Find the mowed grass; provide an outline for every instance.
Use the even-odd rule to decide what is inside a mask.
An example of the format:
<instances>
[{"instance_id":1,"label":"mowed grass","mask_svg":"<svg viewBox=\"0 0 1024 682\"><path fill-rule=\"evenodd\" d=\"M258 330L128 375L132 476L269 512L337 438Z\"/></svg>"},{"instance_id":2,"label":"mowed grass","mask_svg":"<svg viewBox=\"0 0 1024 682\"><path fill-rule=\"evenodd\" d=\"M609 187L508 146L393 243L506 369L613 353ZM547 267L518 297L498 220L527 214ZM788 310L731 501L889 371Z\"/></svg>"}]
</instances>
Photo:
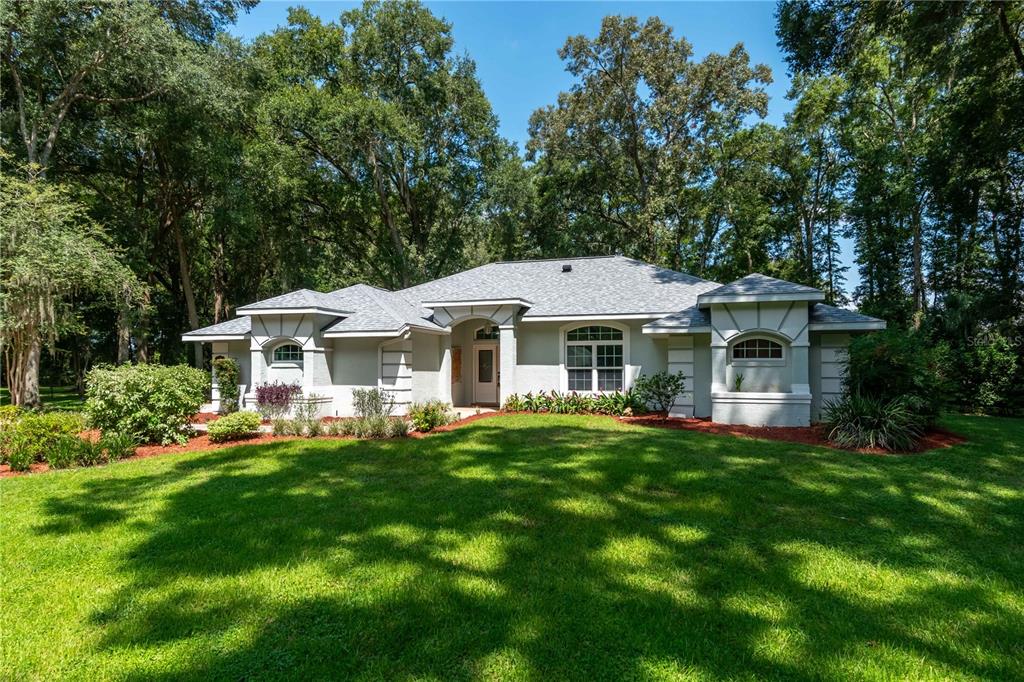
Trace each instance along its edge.
<instances>
[{"instance_id":1,"label":"mowed grass","mask_svg":"<svg viewBox=\"0 0 1024 682\"><path fill-rule=\"evenodd\" d=\"M74 386L44 386L39 389L41 403L44 408L60 410L76 410L81 409L84 401L78 394ZM11 405L10 390L4 387L0 387L0 405Z\"/></svg>"},{"instance_id":2,"label":"mowed grass","mask_svg":"<svg viewBox=\"0 0 1024 682\"><path fill-rule=\"evenodd\" d=\"M2 674L9 679L723 679L1010 679L1024 677L1024 421L992 418L953 418L946 425L970 437L972 444L912 457L871 457L782 443L624 426L605 418L536 415L492 418L429 439L380 442L294 441L151 459L0 481Z\"/></svg>"}]
</instances>

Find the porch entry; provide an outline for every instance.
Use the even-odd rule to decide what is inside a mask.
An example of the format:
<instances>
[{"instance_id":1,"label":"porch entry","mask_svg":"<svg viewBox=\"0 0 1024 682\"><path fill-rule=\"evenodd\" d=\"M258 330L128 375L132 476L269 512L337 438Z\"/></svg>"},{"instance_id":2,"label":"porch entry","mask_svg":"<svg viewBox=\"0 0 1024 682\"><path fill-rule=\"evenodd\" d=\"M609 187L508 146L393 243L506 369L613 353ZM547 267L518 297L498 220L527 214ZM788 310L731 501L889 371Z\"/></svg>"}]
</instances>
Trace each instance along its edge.
<instances>
[{"instance_id":1,"label":"porch entry","mask_svg":"<svg viewBox=\"0 0 1024 682\"><path fill-rule=\"evenodd\" d=\"M497 405L499 393L498 343L476 343L473 347L473 402L478 404Z\"/></svg>"}]
</instances>

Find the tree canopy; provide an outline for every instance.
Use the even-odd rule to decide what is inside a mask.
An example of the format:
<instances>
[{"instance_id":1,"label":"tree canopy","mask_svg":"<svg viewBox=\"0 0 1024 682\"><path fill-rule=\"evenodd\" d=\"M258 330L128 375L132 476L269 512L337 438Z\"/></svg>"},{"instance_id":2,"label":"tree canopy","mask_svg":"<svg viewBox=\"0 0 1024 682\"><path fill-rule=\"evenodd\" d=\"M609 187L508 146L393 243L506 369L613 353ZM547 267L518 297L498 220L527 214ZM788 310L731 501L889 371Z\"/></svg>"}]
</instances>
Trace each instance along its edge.
<instances>
[{"instance_id":1,"label":"tree canopy","mask_svg":"<svg viewBox=\"0 0 1024 682\"><path fill-rule=\"evenodd\" d=\"M360 281L391 288L410 285L492 260L620 253L723 282L757 271L822 288L831 303L854 306L950 345L965 373L958 388L962 405L1011 409L1024 405L1024 256L1024 6L1021 2L883 3L782 0L777 9L779 45L790 67L792 108L781 126L765 123L771 70L752 61L743 45L697 59L688 40L656 17L606 16L596 34L568 36L558 53L572 84L530 119L525 154L502 137L471 56L456 52L451 25L414 0L366 3L326 21L299 7L290 11L287 24L245 43L223 31L256 0L156 0L98 3L69 0L13 0L0 4L0 137L4 152L4 201L28 223L4 222L6 234L80 234L81 257L105 267L91 289L85 281L56 279L52 321L33 321L25 308L6 324L5 353L17 325L34 325L53 350L38 361L48 382L79 381L91 362L209 360L180 341L181 332L229 318L237 305L300 287L334 289ZM9 251L10 263L46 254ZM844 239L853 244L853 264L840 251ZM848 289L849 266L861 283ZM5 278L5 301L16 304Z\"/></svg>"}]
</instances>

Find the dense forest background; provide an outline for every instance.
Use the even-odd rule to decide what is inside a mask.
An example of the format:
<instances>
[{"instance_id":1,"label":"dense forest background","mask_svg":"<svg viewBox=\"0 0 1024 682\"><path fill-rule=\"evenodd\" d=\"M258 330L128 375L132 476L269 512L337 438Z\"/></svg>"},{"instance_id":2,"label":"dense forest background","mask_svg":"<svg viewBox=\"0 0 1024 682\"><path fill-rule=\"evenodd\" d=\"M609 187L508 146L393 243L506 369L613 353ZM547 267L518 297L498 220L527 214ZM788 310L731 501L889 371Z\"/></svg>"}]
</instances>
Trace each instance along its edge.
<instances>
[{"instance_id":1,"label":"dense forest background","mask_svg":"<svg viewBox=\"0 0 1024 682\"><path fill-rule=\"evenodd\" d=\"M2 25L0 302L5 381L41 372L43 384L81 383L86 367L100 361L207 362L179 339L182 332L229 318L235 306L300 287L330 291L359 281L396 289L496 259L620 253L722 282L756 271L822 288L835 305L850 305L947 348L959 405L982 410L1020 410L1024 377L1024 239L1024 10L1019 2L912 3L783 1L777 7L777 35L793 77L793 110L782 127L764 123L770 69L751 62L743 46L696 61L688 42L660 21L608 16L595 36L568 36L559 54L575 84L531 117L526 156L497 134L497 122L469 59L454 53L450 26L416 2L368 3L327 23L295 8L287 26L244 43L222 31L256 0L156 0L95 4L79 0L6 0L0 7ZM841 236L853 240L860 283L848 296L837 244Z\"/></svg>"}]
</instances>

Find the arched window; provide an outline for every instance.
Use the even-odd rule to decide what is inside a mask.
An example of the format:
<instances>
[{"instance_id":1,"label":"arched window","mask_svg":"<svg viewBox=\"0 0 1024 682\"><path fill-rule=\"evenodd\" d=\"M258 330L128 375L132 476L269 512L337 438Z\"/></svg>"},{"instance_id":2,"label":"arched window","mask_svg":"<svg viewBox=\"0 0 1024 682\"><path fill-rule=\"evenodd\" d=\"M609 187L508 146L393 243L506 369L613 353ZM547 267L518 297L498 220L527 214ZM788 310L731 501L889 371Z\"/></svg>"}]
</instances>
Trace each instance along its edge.
<instances>
[{"instance_id":1,"label":"arched window","mask_svg":"<svg viewBox=\"0 0 1024 682\"><path fill-rule=\"evenodd\" d=\"M739 342L734 345L732 349L732 358L735 360L781 360L783 357L783 350L781 344L766 338L751 338Z\"/></svg>"},{"instance_id":2,"label":"arched window","mask_svg":"<svg viewBox=\"0 0 1024 682\"><path fill-rule=\"evenodd\" d=\"M276 363L302 364L303 360L303 352L301 347L295 344L284 344L275 348L273 352L273 362Z\"/></svg>"},{"instance_id":3,"label":"arched window","mask_svg":"<svg viewBox=\"0 0 1024 682\"><path fill-rule=\"evenodd\" d=\"M573 391L621 391L624 387L624 351L623 332L615 328L604 326L584 326L567 331L565 355L568 378L568 390Z\"/></svg>"},{"instance_id":4,"label":"arched window","mask_svg":"<svg viewBox=\"0 0 1024 682\"><path fill-rule=\"evenodd\" d=\"M499 340L499 331L497 327L493 325L486 325L476 330L475 335L475 340Z\"/></svg>"}]
</instances>

